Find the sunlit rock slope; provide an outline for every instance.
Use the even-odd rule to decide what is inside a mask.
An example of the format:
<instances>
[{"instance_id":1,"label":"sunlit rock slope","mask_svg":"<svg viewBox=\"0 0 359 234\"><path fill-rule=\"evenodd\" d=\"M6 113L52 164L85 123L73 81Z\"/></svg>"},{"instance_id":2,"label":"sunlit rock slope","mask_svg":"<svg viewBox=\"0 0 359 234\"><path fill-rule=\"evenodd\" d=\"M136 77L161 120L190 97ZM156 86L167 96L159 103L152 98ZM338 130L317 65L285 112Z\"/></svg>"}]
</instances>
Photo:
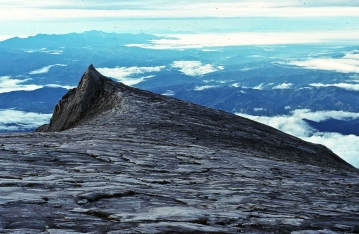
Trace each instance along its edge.
<instances>
[{"instance_id":1,"label":"sunlit rock slope","mask_svg":"<svg viewBox=\"0 0 359 234\"><path fill-rule=\"evenodd\" d=\"M264 125L227 113L129 87L104 77L91 65L84 74L77 88L69 91L55 108L50 124L39 127L35 133L28 133L0 135L0 161L2 169L0 173L0 232L13 233L225 233L304 233L308 230L324 233L359 232L359 198L358 187L359 175L357 170L323 146L306 142Z\"/></svg>"}]
</instances>

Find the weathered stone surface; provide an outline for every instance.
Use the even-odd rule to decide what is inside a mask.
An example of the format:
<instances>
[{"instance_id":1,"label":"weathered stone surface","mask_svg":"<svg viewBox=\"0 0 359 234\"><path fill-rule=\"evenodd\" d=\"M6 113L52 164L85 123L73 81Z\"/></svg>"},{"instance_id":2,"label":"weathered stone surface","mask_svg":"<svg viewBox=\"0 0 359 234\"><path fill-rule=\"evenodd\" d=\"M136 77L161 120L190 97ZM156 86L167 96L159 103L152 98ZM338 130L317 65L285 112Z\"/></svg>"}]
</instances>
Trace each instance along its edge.
<instances>
[{"instance_id":1,"label":"weathered stone surface","mask_svg":"<svg viewBox=\"0 0 359 234\"><path fill-rule=\"evenodd\" d=\"M239 233L359 233L359 176L358 171L323 146L308 143L261 124L237 116L139 90L115 83L102 76L96 82L103 84L99 90L89 84L96 73L94 67L89 67L78 87L63 98L61 108L55 111L51 124L41 129L45 131L68 130L60 132L43 132L0 135L0 232L13 233ZM86 90L97 89L98 96L87 95ZM90 97L85 101L73 97ZM66 113L71 115L66 119Z\"/></svg>"},{"instance_id":2,"label":"weathered stone surface","mask_svg":"<svg viewBox=\"0 0 359 234\"><path fill-rule=\"evenodd\" d=\"M68 93L64 95L62 99L56 106L49 125L44 125L37 129L37 131L61 131L75 126L79 121L90 117L94 114L90 110L94 110L98 113L112 107L113 102L109 96L114 93L116 89L120 89L121 84L115 83L98 72L91 64L82 77L77 88L71 89Z\"/></svg>"}]
</instances>

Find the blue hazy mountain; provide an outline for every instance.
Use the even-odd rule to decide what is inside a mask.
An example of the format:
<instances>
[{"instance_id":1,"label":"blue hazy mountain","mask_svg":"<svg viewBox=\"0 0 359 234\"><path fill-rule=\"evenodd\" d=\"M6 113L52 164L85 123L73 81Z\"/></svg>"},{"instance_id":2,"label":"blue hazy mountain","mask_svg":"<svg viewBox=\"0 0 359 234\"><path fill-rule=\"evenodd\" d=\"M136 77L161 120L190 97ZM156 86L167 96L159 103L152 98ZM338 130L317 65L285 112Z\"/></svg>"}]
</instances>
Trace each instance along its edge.
<instances>
[{"instance_id":1,"label":"blue hazy mountain","mask_svg":"<svg viewBox=\"0 0 359 234\"><path fill-rule=\"evenodd\" d=\"M309 89L274 89L262 90L229 86L224 86L198 90L198 85L194 84L169 86L149 89L156 93L162 94L169 90L173 91L173 97L193 102L198 104L203 105L233 113L241 112L254 115L267 116L271 116L288 114L294 109L307 109L321 111L331 110L338 111L359 112L359 92L347 90L335 87L324 87ZM261 108L261 111L253 110L256 108Z\"/></svg>"},{"instance_id":2,"label":"blue hazy mountain","mask_svg":"<svg viewBox=\"0 0 359 234\"><path fill-rule=\"evenodd\" d=\"M309 125L318 130L322 132L336 132L340 133L344 135L351 135L351 134L359 136L359 119L351 120L346 120L346 121L334 119L329 119L324 121L318 122L306 119L304 119Z\"/></svg>"},{"instance_id":3,"label":"blue hazy mountain","mask_svg":"<svg viewBox=\"0 0 359 234\"><path fill-rule=\"evenodd\" d=\"M124 45L128 44L145 43L155 39L159 39L160 37L152 35L141 33L143 34L124 34L106 33L99 31L88 31L88 32L77 34L79 33L73 33L61 35L55 35L39 34L35 36L31 36L25 39L16 37L1 42L0 47L6 50L39 50L45 48L49 49L56 50L62 47L75 47L79 48L88 47L112 47Z\"/></svg>"},{"instance_id":4,"label":"blue hazy mountain","mask_svg":"<svg viewBox=\"0 0 359 234\"><path fill-rule=\"evenodd\" d=\"M14 109L23 111L27 112L46 113L52 113L55 105L58 101L68 90L64 88L44 87L31 91L14 91L0 94L0 109Z\"/></svg>"}]
</instances>

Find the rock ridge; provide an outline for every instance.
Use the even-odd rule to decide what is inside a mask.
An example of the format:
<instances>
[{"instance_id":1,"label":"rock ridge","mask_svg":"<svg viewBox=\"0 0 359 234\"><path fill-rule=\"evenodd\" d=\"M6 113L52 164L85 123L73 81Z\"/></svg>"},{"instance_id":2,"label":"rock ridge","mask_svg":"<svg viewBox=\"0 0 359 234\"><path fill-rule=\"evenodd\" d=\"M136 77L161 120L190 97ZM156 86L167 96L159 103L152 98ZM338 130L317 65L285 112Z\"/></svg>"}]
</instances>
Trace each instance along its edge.
<instances>
[{"instance_id":1,"label":"rock ridge","mask_svg":"<svg viewBox=\"0 0 359 234\"><path fill-rule=\"evenodd\" d=\"M60 102L49 125L42 128L42 132L0 134L0 233L211 233L359 233L359 177L358 170L349 165L325 147L309 143L262 124L224 112L129 87L106 78L90 66L85 73L76 89L70 90Z\"/></svg>"},{"instance_id":2,"label":"rock ridge","mask_svg":"<svg viewBox=\"0 0 359 234\"><path fill-rule=\"evenodd\" d=\"M243 147L253 150L263 157L270 157L290 161L349 170L357 170L324 146L310 143L265 125L222 111L216 110L173 98L155 94L151 92L130 87L112 80L99 73L91 64L84 73L77 87L69 91L56 106L49 125L40 126L36 131L41 132L52 132L68 130L74 128L110 128L115 129L129 127L136 128L137 134L150 137L151 130L179 133L178 137L191 137L198 143L209 145L215 141L224 148L233 147Z\"/></svg>"}]
</instances>

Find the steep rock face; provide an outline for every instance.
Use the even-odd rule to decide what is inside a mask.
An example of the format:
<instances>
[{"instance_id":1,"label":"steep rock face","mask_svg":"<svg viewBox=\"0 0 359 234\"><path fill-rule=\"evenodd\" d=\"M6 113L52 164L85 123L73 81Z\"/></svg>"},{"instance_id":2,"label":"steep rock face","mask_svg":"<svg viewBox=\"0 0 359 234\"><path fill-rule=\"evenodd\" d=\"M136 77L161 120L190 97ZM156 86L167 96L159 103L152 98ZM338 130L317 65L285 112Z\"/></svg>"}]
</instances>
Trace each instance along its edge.
<instances>
[{"instance_id":1,"label":"steep rock face","mask_svg":"<svg viewBox=\"0 0 359 234\"><path fill-rule=\"evenodd\" d=\"M59 109L56 109L50 125L41 128L42 132L0 135L0 233L255 233L359 233L359 177L358 170L349 165L323 146L308 143L264 125L230 114L125 86L99 75L92 66L86 72L77 88L64 96Z\"/></svg>"},{"instance_id":2,"label":"steep rock face","mask_svg":"<svg viewBox=\"0 0 359 234\"><path fill-rule=\"evenodd\" d=\"M54 110L53 116L51 119L50 124L42 126L35 131L62 131L75 126L80 121L84 119L89 118L92 116L91 108L97 107L96 112L99 112L111 107L111 103L100 103L103 102L107 102L109 97L115 90L112 86L114 85L112 81L101 74L91 64L82 77L77 88L72 89L62 97L62 99L56 106Z\"/></svg>"}]
</instances>

